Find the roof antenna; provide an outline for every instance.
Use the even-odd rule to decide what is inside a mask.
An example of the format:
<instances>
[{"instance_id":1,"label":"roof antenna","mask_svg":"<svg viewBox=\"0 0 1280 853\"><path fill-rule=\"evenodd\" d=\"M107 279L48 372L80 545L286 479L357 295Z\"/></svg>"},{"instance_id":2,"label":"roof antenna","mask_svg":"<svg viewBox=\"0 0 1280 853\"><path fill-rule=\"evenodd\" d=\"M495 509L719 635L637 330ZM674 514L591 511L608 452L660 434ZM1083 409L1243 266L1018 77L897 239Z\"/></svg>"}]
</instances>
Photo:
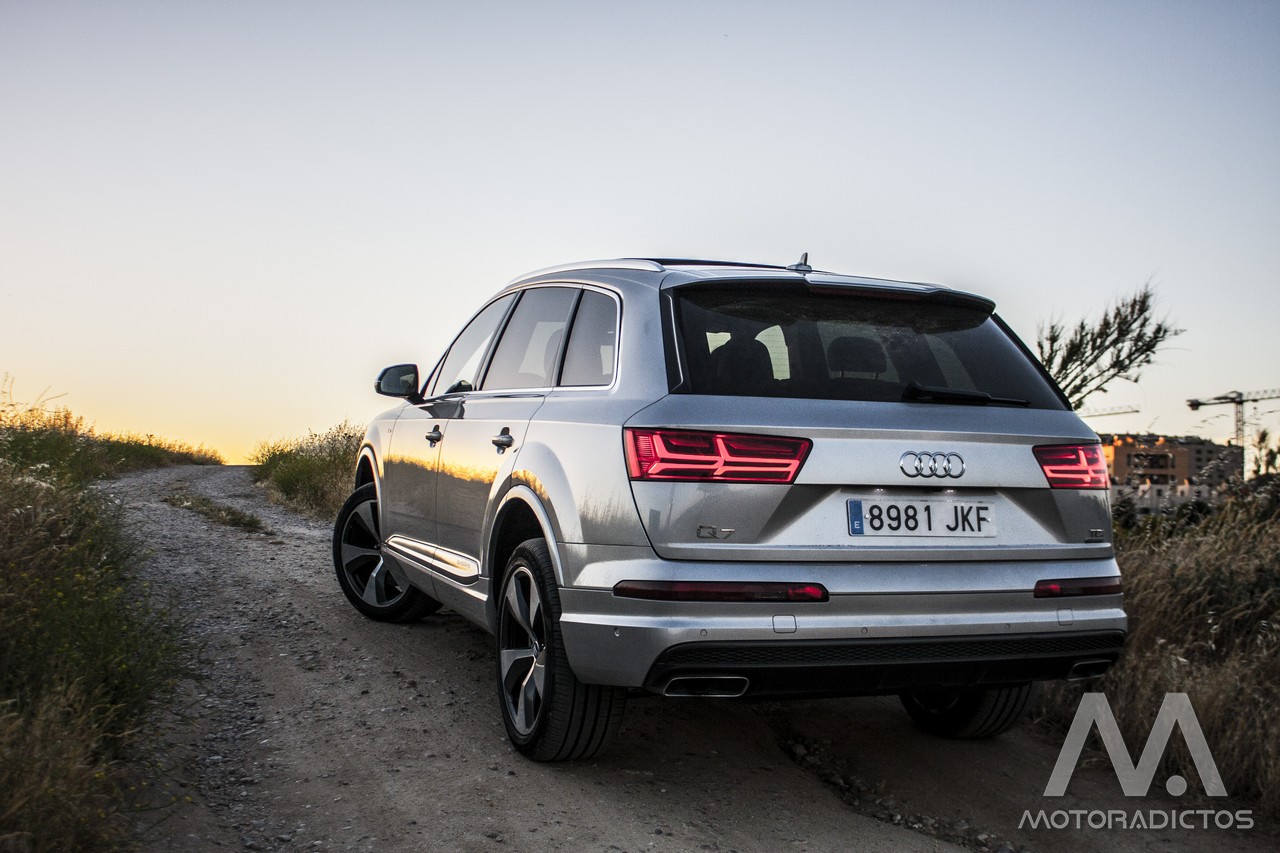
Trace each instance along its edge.
<instances>
[{"instance_id":1,"label":"roof antenna","mask_svg":"<svg viewBox=\"0 0 1280 853\"><path fill-rule=\"evenodd\" d=\"M788 265L785 269L802 273L808 273L813 271L813 269L808 263L808 252L803 252L800 260L797 264Z\"/></svg>"}]
</instances>

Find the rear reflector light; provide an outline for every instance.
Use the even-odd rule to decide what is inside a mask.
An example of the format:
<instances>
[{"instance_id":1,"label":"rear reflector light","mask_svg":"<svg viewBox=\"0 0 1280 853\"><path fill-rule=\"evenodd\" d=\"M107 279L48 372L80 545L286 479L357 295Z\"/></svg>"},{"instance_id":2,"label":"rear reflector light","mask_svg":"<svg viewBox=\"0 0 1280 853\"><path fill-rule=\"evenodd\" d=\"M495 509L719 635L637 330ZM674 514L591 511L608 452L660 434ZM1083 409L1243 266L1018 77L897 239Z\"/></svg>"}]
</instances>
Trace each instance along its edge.
<instances>
[{"instance_id":1,"label":"rear reflector light","mask_svg":"<svg viewBox=\"0 0 1280 853\"><path fill-rule=\"evenodd\" d=\"M1039 446L1032 449L1051 488L1088 489L1108 489L1110 483L1108 471L1101 445L1095 444Z\"/></svg>"},{"instance_id":2,"label":"rear reflector light","mask_svg":"<svg viewBox=\"0 0 1280 853\"><path fill-rule=\"evenodd\" d=\"M628 580L617 583L613 589L613 595L620 597L665 601L716 602L825 602L830 598L827 589L819 584L774 582L661 581Z\"/></svg>"},{"instance_id":3,"label":"rear reflector light","mask_svg":"<svg viewBox=\"0 0 1280 853\"><path fill-rule=\"evenodd\" d=\"M1050 598L1118 594L1123 591L1120 577L1101 577L1099 578L1065 579L1057 580L1042 580L1037 582L1034 589L1034 598Z\"/></svg>"},{"instance_id":4,"label":"rear reflector light","mask_svg":"<svg viewBox=\"0 0 1280 853\"><path fill-rule=\"evenodd\" d=\"M623 433L629 477L639 480L718 481L791 484L813 445L809 439L662 429L640 429L626 428Z\"/></svg>"}]
</instances>

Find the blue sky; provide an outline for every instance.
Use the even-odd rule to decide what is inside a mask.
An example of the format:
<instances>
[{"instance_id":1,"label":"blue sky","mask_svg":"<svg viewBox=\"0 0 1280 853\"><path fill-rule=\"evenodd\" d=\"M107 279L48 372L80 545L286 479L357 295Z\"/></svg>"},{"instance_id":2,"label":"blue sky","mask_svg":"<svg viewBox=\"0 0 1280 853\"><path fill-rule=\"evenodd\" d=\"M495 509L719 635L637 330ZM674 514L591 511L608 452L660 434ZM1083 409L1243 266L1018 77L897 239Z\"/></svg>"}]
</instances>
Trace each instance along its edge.
<instances>
[{"instance_id":1,"label":"blue sky","mask_svg":"<svg viewBox=\"0 0 1280 853\"><path fill-rule=\"evenodd\" d=\"M0 371L11 374L20 400L47 388L102 429L154 433L210 444L237 458L261 440L317 432L346 417L361 422L385 406L369 389L380 366L401 361L434 362L460 324L507 280L529 269L584 258L636 255L716 257L790 264L805 250L820 269L953 285L991 296L1028 342L1042 319L1095 316L1117 297L1153 278L1163 311L1185 329L1136 386L1120 382L1090 406L1137 405L1139 414L1095 420L1095 429L1230 435L1230 406L1189 412L1185 398L1280 386L1275 327L1280 315L1280 2L489 2L0 2ZM1256 407L1259 424L1280 433L1280 400Z\"/></svg>"}]
</instances>

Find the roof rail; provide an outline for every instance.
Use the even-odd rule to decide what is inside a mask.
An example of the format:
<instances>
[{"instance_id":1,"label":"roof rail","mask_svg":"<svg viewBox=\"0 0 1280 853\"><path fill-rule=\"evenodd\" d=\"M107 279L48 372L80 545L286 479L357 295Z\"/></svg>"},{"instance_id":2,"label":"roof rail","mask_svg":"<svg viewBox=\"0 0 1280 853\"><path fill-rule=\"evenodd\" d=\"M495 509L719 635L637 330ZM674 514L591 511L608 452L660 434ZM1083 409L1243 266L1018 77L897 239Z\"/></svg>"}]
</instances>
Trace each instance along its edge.
<instances>
[{"instance_id":1,"label":"roof rail","mask_svg":"<svg viewBox=\"0 0 1280 853\"><path fill-rule=\"evenodd\" d=\"M591 269L625 269L655 272L662 272L666 269L661 263L651 259L629 258L608 259L574 262L543 268L518 276L508 284L512 284L544 275L557 273Z\"/></svg>"},{"instance_id":2,"label":"roof rail","mask_svg":"<svg viewBox=\"0 0 1280 853\"><path fill-rule=\"evenodd\" d=\"M641 259L644 260L653 261L665 267L676 266L725 266L782 270L788 268L783 266L755 263L721 260L695 259L651 258Z\"/></svg>"},{"instance_id":3,"label":"roof rail","mask_svg":"<svg viewBox=\"0 0 1280 853\"><path fill-rule=\"evenodd\" d=\"M664 272L670 267L686 266L705 267L735 267L751 269L780 270L793 269L787 266L722 260L675 258L619 258L575 262L539 269L519 276L512 280L509 285L545 275L559 273L593 269L616 269L637 270L651 272Z\"/></svg>"}]
</instances>

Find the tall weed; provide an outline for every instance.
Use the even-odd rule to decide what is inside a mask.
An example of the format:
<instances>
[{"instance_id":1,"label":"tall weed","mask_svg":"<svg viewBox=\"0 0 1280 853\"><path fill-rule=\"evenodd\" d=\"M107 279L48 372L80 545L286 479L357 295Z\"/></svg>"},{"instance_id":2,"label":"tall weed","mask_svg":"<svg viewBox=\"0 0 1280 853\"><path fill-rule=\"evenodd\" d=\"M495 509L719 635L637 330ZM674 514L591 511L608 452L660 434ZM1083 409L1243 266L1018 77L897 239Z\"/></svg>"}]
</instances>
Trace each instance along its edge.
<instances>
[{"instance_id":1,"label":"tall weed","mask_svg":"<svg viewBox=\"0 0 1280 853\"><path fill-rule=\"evenodd\" d=\"M50 409L39 401L29 404L14 402L12 395L12 382L6 377L0 380L0 457L21 468L55 468L60 475L82 485L102 477L132 471L178 464L222 464L223 459L216 451L150 435L124 434L98 434L93 426L64 407Z\"/></svg>"},{"instance_id":2,"label":"tall weed","mask_svg":"<svg viewBox=\"0 0 1280 853\"><path fill-rule=\"evenodd\" d=\"M354 472L364 431L345 421L323 433L312 433L305 438L262 442L249 459L255 466L253 476L256 481L267 483L274 496L284 503L322 520L332 520L351 492Z\"/></svg>"},{"instance_id":3,"label":"tall weed","mask_svg":"<svg viewBox=\"0 0 1280 853\"><path fill-rule=\"evenodd\" d=\"M118 818L121 802L111 760L99 746L103 736L101 722L77 685L60 684L43 694L36 704L21 712L0 707L0 850L27 851L128 850L126 823Z\"/></svg>"},{"instance_id":4,"label":"tall weed","mask_svg":"<svg viewBox=\"0 0 1280 853\"><path fill-rule=\"evenodd\" d=\"M1188 693L1230 795L1256 800L1267 814L1280 815L1280 739L1276 735L1276 709L1280 708L1280 518L1273 511L1271 496L1265 494L1234 501L1197 524L1155 523L1117 539L1130 631L1122 660L1099 681L1086 684L1055 684L1046 691L1039 712L1052 727L1064 731L1073 717L1082 691L1105 692L1131 751L1142 749L1166 692ZM1181 738L1174 737L1166 754L1161 772L1193 780L1199 777Z\"/></svg>"},{"instance_id":5,"label":"tall weed","mask_svg":"<svg viewBox=\"0 0 1280 853\"><path fill-rule=\"evenodd\" d=\"M70 412L18 406L7 398L0 402L0 849L43 850L112 850L128 846L123 822L115 816L131 804L115 773L119 759L152 711L167 700L173 687L186 674L183 626L164 608L157 605L132 570L141 557L124 531L121 507L90 485L96 478L161 460L167 465L182 454L152 442L99 438Z\"/></svg>"}]
</instances>

